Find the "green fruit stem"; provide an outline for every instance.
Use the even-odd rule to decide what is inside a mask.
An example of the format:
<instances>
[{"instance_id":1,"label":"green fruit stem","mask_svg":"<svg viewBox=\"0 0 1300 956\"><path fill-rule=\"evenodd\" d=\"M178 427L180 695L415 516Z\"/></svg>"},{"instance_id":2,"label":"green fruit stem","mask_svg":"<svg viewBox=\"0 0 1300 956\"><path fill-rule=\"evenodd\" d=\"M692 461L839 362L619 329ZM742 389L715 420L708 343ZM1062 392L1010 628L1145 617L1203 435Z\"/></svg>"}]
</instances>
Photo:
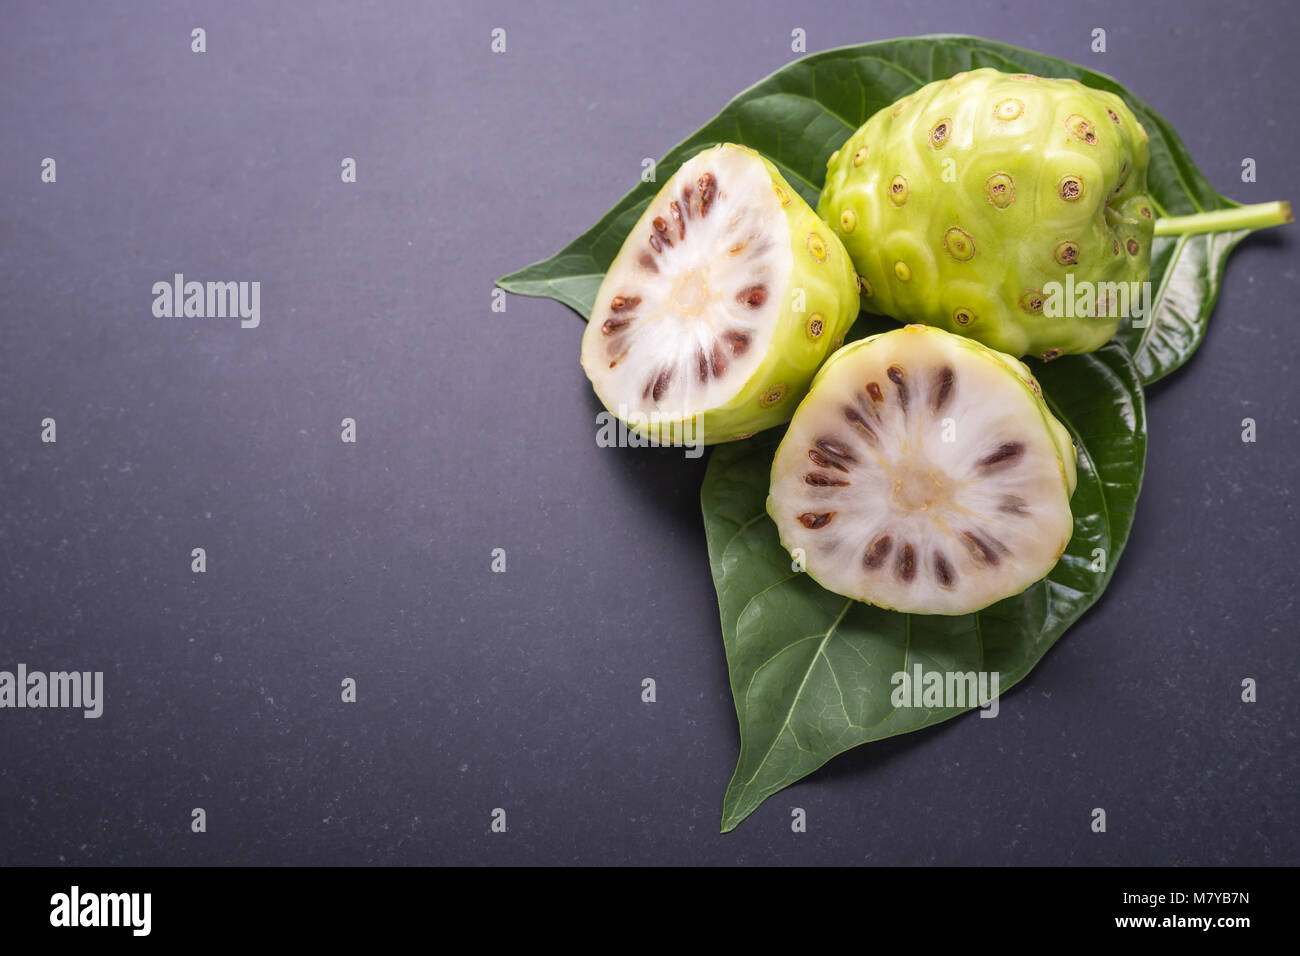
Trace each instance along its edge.
<instances>
[{"instance_id":1,"label":"green fruit stem","mask_svg":"<svg viewBox=\"0 0 1300 956\"><path fill-rule=\"evenodd\" d=\"M1191 215L1157 219L1153 232L1158 236L1181 235L1242 230L1253 230L1294 222L1290 202L1280 201L1243 206Z\"/></svg>"}]
</instances>

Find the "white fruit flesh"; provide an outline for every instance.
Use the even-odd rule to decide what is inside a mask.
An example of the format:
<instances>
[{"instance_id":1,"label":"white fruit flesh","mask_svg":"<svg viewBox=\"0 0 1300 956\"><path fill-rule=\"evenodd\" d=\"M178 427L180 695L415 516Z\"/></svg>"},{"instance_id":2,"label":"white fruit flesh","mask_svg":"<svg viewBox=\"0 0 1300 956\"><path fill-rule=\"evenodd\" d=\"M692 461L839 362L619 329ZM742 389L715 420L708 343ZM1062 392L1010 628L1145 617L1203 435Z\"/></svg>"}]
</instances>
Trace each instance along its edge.
<instances>
[{"instance_id":1,"label":"white fruit flesh","mask_svg":"<svg viewBox=\"0 0 1300 956\"><path fill-rule=\"evenodd\" d=\"M769 508L787 549L803 548L807 571L827 589L873 604L914 613L958 614L973 611L1019 592L1046 575L1060 557L1072 533L1073 462L1063 462L1041 401L998 354L943 332L913 326L847 347L827 366L794 417L775 459Z\"/></svg>"},{"instance_id":2,"label":"white fruit flesh","mask_svg":"<svg viewBox=\"0 0 1300 956\"><path fill-rule=\"evenodd\" d=\"M733 147L705 151L685 163L660 192L634 228L603 282L583 341L582 364L604 404L624 417L629 414L683 420L726 404L737 395L762 362L780 317L783 298L793 269L788 223L766 168L757 156Z\"/></svg>"}]
</instances>

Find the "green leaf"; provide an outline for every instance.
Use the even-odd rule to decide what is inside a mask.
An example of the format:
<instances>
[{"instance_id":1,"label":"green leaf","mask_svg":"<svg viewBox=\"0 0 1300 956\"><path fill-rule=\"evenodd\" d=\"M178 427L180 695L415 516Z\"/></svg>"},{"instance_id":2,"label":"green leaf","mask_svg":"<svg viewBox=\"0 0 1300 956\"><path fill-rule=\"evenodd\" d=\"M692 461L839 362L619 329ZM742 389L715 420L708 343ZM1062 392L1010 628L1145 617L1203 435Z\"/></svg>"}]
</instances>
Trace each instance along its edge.
<instances>
[{"instance_id":1,"label":"green leaf","mask_svg":"<svg viewBox=\"0 0 1300 956\"><path fill-rule=\"evenodd\" d=\"M1110 77L1070 62L980 38L957 36L921 36L841 48L805 57L776 72L738 96L701 129L671 150L657 166L657 181L664 182L682 162L706 146L723 140L748 145L766 154L815 209L829 155L874 112L935 79L986 66L1010 72L1074 78L1091 87L1112 91L1125 99L1150 135L1149 191L1161 216L1185 216L1238 207L1217 192L1196 168L1180 138L1162 117ZM1238 229L1227 232L1157 238L1152 260L1153 309L1143 328L1122 327L1117 339L1132 353L1145 383L1155 381L1183 364L1203 339L1228 253L1251 229ZM499 280L500 287L517 294L552 297L589 317L600 280L633 225L658 188L658 183L641 183L621 199L597 224L550 258ZM1280 217L1251 228L1287 221Z\"/></svg>"},{"instance_id":2,"label":"green leaf","mask_svg":"<svg viewBox=\"0 0 1300 956\"><path fill-rule=\"evenodd\" d=\"M910 615L857 603L822 589L806 573L794 572L765 508L769 469L780 435L776 430L714 449L704 480L702 500L711 566L718 596L731 685L740 725L741 753L724 801L722 830L729 831L774 793L815 770L836 754L863 743L916 730L952 718L964 709L895 708L891 702L891 676L921 663L926 671L998 673L1002 692L1023 678L1063 633L1102 593L1116 566L1130 530L1142 477L1146 445L1145 412L1138 373L1127 351L1113 343L1091 355L1067 357L1035 369L1052 411L1070 431L1079 450L1078 486L1071 503L1076 526L1065 555L1044 581L979 613L954 617Z\"/></svg>"},{"instance_id":3,"label":"green leaf","mask_svg":"<svg viewBox=\"0 0 1300 956\"><path fill-rule=\"evenodd\" d=\"M1136 327L1131 319L1125 319L1115 337L1134 357L1144 384L1150 384L1166 376L1186 362L1204 338L1229 253L1251 230L1237 230L1230 232L1155 238L1152 253L1152 309L1150 317Z\"/></svg>"}]
</instances>

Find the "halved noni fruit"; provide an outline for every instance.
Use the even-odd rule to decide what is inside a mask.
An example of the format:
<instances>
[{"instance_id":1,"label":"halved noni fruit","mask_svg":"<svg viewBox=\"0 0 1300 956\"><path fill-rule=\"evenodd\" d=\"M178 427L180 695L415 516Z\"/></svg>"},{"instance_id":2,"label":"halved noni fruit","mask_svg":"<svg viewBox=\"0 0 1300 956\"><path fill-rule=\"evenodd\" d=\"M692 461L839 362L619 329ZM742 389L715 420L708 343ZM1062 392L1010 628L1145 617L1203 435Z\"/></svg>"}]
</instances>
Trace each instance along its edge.
<instances>
[{"instance_id":1,"label":"halved noni fruit","mask_svg":"<svg viewBox=\"0 0 1300 956\"><path fill-rule=\"evenodd\" d=\"M1020 361L968 339L931 327L912 325L849 344L827 361L796 413L775 457L767 506L786 549L802 556L807 573L830 591L886 608L921 614L963 614L1019 593L1046 575L1062 555L1074 529L1070 502L1076 483L1075 449L1065 428L1050 412L1032 375Z\"/></svg>"},{"instance_id":2,"label":"halved noni fruit","mask_svg":"<svg viewBox=\"0 0 1300 956\"><path fill-rule=\"evenodd\" d=\"M824 359L840 342L859 311L857 280L841 242L767 160L747 147L725 144L703 151L684 163L658 193L630 233L602 282L582 345L582 365L603 405L638 431L660 441L713 443L733 440L787 421Z\"/></svg>"}]
</instances>

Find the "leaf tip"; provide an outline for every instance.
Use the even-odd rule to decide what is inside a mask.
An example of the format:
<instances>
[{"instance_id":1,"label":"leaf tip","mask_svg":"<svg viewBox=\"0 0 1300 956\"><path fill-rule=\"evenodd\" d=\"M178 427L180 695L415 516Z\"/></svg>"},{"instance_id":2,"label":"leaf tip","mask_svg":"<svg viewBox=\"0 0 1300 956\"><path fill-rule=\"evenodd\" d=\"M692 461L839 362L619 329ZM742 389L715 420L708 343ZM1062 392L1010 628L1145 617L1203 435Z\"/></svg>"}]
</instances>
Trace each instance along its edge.
<instances>
[{"instance_id":1,"label":"leaf tip","mask_svg":"<svg viewBox=\"0 0 1300 956\"><path fill-rule=\"evenodd\" d=\"M724 803L719 833L725 834L734 830L756 809L756 805L746 806L741 803L732 801L732 795L729 787L728 794L724 798Z\"/></svg>"}]
</instances>

